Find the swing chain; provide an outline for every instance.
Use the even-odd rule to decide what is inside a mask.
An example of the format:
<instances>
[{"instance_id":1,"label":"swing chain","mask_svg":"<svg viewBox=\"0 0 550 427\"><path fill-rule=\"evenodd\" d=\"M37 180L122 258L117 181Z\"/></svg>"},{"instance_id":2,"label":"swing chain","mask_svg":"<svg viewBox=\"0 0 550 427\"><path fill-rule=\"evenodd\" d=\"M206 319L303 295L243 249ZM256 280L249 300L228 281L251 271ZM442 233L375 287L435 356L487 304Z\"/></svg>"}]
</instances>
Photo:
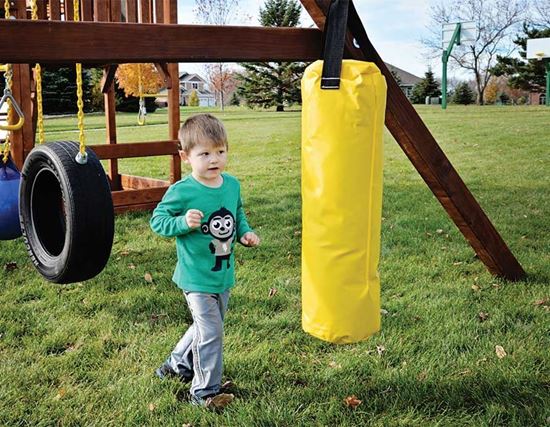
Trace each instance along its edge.
<instances>
[{"instance_id":1,"label":"swing chain","mask_svg":"<svg viewBox=\"0 0 550 427\"><path fill-rule=\"evenodd\" d=\"M138 115L137 119L138 125L142 126L145 124L147 111L143 92L142 73L142 64L138 62L138 80L139 104Z\"/></svg>"},{"instance_id":2,"label":"swing chain","mask_svg":"<svg viewBox=\"0 0 550 427\"><path fill-rule=\"evenodd\" d=\"M78 116L79 139L79 151L76 156L75 161L80 164L87 164L87 158L84 129L84 114L83 110L84 104L83 100L82 77L82 63L76 63L77 85L77 103L78 111L77 118ZM80 13L79 8L79 0L73 0L74 18L75 22L79 21L79 17Z\"/></svg>"},{"instance_id":3,"label":"swing chain","mask_svg":"<svg viewBox=\"0 0 550 427\"><path fill-rule=\"evenodd\" d=\"M21 129L24 123L24 117L23 113L12 94L11 90L12 84L13 72L11 64L6 64L5 67L2 67L4 71L5 87L3 95L0 101L0 109L6 101L8 106L7 121L8 125L4 126L0 126L0 129L8 131L5 138L2 154L2 159L3 163L7 163L11 148L10 135L10 131L13 131ZM10 0L5 0L4 3L5 19L15 19L10 14ZM13 112L15 111L19 117L19 119L17 123L13 125L9 125L13 120Z\"/></svg>"},{"instance_id":4,"label":"swing chain","mask_svg":"<svg viewBox=\"0 0 550 427\"><path fill-rule=\"evenodd\" d=\"M43 144L45 140L44 130L43 115L43 109L42 86L42 78L41 66L39 63L35 63L34 72L36 84L36 93L37 115L38 141L41 144ZM38 20L38 9L37 0L32 0L32 20Z\"/></svg>"},{"instance_id":5,"label":"swing chain","mask_svg":"<svg viewBox=\"0 0 550 427\"><path fill-rule=\"evenodd\" d=\"M146 120L147 111L146 108L145 99L142 97L140 97L139 102L138 121L139 126L140 125L144 125Z\"/></svg>"}]
</instances>

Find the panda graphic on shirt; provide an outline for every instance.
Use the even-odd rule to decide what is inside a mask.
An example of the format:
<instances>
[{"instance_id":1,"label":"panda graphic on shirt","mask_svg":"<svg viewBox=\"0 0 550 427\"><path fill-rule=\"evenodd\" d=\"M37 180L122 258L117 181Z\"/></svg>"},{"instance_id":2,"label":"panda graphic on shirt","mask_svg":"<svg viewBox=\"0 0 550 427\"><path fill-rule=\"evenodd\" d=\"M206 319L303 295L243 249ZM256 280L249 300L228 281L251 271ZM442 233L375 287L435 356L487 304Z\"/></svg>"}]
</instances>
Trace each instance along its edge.
<instances>
[{"instance_id":1,"label":"panda graphic on shirt","mask_svg":"<svg viewBox=\"0 0 550 427\"><path fill-rule=\"evenodd\" d=\"M235 219L232 213L227 209L223 207L210 215L206 223L202 224L201 229L203 234L209 235L213 238L209 244L210 251L215 257L215 264L211 271L221 271L223 262L226 261L226 268L230 268L230 258L232 251L232 243L235 236Z\"/></svg>"}]
</instances>

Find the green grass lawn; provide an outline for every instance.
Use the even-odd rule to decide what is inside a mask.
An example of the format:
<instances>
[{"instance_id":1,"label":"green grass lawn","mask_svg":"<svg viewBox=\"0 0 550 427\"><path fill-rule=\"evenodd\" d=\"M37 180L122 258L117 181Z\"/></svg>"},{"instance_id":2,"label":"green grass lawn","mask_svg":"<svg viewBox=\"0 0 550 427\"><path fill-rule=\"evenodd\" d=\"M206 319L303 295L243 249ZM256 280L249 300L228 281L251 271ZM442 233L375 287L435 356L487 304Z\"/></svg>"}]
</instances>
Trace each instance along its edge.
<instances>
[{"instance_id":1,"label":"green grass lawn","mask_svg":"<svg viewBox=\"0 0 550 427\"><path fill-rule=\"evenodd\" d=\"M188 387L175 380L160 381L152 375L192 320L180 292L170 281L175 260L174 241L155 236L148 227L149 213L133 213L117 217L113 252L105 271L91 281L62 286L47 283L35 272L21 239L0 243L0 425L195 426L364 426L541 426L550 424L549 312L550 252L550 155L550 109L542 107L449 107L448 111L422 106L417 109L448 156L530 277L524 281L511 283L491 277L393 139L386 132L381 270L383 315L381 332L364 342L352 345L331 345L304 334L300 325L300 112L254 112L238 108L215 114L226 123L230 139L230 163L227 171L240 177L248 218L263 240L260 249L237 248L237 285L232 294L225 330L225 377L237 384L236 401L222 414L208 413L185 402ZM135 114L117 116L119 142L162 140L168 136L166 111L149 114L147 127L135 127ZM121 160L120 172L167 179L170 161L164 158ZM75 118L47 119L47 140L77 139ZM88 143L101 143L106 139L102 114L86 117ZM353 394L363 402L354 409L345 406L343 400ZM507 356L498 358L494 347L503 346ZM17 269L3 268L9 262L17 262ZM154 278L152 285L143 278L147 272ZM182 110L183 119L191 110Z\"/></svg>"}]
</instances>

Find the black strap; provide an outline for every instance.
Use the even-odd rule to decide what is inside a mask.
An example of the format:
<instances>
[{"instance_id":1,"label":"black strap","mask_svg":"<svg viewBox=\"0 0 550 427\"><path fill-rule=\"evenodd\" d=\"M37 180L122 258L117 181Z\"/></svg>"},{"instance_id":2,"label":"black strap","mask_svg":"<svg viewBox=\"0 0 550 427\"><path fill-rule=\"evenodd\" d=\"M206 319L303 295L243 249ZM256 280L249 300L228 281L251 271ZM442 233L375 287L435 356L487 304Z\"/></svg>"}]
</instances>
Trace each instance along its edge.
<instances>
[{"instance_id":1,"label":"black strap","mask_svg":"<svg viewBox=\"0 0 550 427\"><path fill-rule=\"evenodd\" d=\"M349 6L349 0L332 0L327 16L324 29L324 35L323 66L321 84L321 89L339 89L341 68L344 51L345 38L347 29L348 14Z\"/></svg>"}]
</instances>

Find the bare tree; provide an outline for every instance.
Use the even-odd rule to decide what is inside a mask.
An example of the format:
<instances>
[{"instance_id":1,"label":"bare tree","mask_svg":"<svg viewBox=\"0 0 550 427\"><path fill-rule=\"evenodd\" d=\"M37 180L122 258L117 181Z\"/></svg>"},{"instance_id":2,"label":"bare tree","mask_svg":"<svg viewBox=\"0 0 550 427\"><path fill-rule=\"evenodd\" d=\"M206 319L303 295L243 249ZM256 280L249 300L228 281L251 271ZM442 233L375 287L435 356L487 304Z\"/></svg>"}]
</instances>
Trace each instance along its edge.
<instances>
[{"instance_id":1,"label":"bare tree","mask_svg":"<svg viewBox=\"0 0 550 427\"><path fill-rule=\"evenodd\" d=\"M534 25L541 27L546 27L546 28L550 27L550 2L547 0L533 0L533 11L535 15L532 19Z\"/></svg>"},{"instance_id":2,"label":"bare tree","mask_svg":"<svg viewBox=\"0 0 550 427\"><path fill-rule=\"evenodd\" d=\"M477 92L477 102L483 105L484 97L484 92L491 76L489 71L495 64L497 54L504 56L510 55L513 51L511 36L521 22L525 19L527 11L527 0L454 0L450 2L432 4L430 8L431 14L430 37L422 41L424 45L430 49L435 56L442 53L441 28L446 23L474 21L478 33L476 40L463 43L459 46L455 46L450 57L454 64L473 73Z\"/></svg>"},{"instance_id":3,"label":"bare tree","mask_svg":"<svg viewBox=\"0 0 550 427\"><path fill-rule=\"evenodd\" d=\"M195 15L201 23L212 25L226 25L232 21L236 16L238 12L239 0L195 0ZM224 110L225 96L230 87L230 83L228 77L231 73L229 65L225 63L217 63L215 64L206 64L205 69L211 88L214 90L216 98L222 111Z\"/></svg>"}]
</instances>

